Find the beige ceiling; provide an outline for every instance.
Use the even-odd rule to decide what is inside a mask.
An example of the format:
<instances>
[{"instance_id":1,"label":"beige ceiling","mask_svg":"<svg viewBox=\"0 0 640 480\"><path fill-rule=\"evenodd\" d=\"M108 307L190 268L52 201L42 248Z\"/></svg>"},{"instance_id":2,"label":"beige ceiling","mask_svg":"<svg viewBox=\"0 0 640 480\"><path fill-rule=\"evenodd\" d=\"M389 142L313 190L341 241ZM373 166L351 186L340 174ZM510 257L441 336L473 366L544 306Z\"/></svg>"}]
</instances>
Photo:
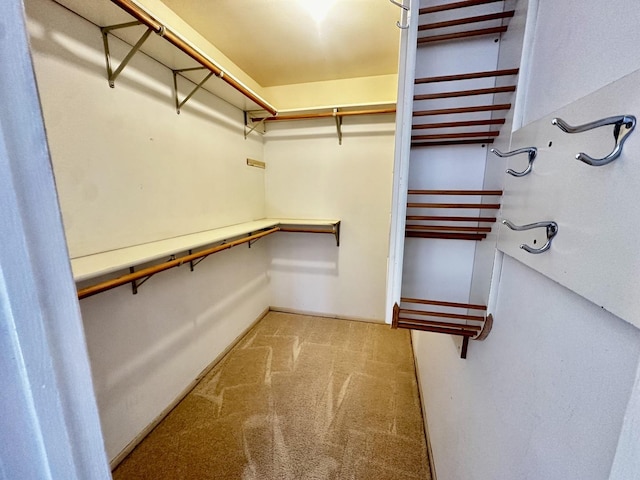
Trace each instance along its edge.
<instances>
[{"instance_id":1,"label":"beige ceiling","mask_svg":"<svg viewBox=\"0 0 640 480\"><path fill-rule=\"evenodd\" d=\"M165 4L181 17L263 87L359 77L392 74L397 72L399 32L396 23L400 14L399 8L386 0L162 0ZM315 21L309 11L317 6L329 8L324 19Z\"/></svg>"}]
</instances>

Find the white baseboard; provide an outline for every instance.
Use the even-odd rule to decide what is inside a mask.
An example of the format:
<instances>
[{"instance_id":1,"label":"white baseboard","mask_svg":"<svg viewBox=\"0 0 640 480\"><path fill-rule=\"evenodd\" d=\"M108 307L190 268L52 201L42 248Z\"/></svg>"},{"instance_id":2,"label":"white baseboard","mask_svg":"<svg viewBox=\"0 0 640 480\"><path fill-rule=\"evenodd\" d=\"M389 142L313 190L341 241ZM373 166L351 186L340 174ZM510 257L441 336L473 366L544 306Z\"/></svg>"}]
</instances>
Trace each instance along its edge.
<instances>
[{"instance_id":1,"label":"white baseboard","mask_svg":"<svg viewBox=\"0 0 640 480\"><path fill-rule=\"evenodd\" d=\"M413 335L411 335L411 340L412 354L414 361L414 365L416 373L416 377L423 420L429 463L431 474L431 480L437 480L435 465L428 428L426 406L423 400L424 397L420 380L420 374L417 359L415 355L415 351L413 348Z\"/></svg>"},{"instance_id":2,"label":"white baseboard","mask_svg":"<svg viewBox=\"0 0 640 480\"><path fill-rule=\"evenodd\" d=\"M327 318L332 318L337 319L364 322L368 323L385 324L384 320L380 319L372 319L368 318L347 316L328 313L322 312L318 312L295 309L285 307L271 306L270 305L269 310L275 312L296 314L300 315L313 316Z\"/></svg>"}]
</instances>

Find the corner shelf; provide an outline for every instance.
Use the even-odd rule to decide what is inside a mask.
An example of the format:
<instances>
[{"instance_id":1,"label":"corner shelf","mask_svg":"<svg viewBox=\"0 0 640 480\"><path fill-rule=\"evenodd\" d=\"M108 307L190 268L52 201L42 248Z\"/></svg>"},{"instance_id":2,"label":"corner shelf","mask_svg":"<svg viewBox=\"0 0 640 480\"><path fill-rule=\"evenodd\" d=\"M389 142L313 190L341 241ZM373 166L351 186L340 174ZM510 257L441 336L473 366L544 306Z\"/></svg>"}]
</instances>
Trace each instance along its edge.
<instances>
[{"instance_id":1,"label":"corner shelf","mask_svg":"<svg viewBox=\"0 0 640 480\"><path fill-rule=\"evenodd\" d=\"M250 244L262 237L279 231L288 232L295 232L333 234L339 247L340 233L340 220L330 219L264 219L257 220L144 244L103 252L70 259L75 282L83 282L129 268L130 274L100 283L78 291L79 298L84 298L131 282L135 293L139 285L152 275L161 271L190 262L192 270L195 265L193 260L202 259L211 254L244 243ZM162 259L163 263L135 272L134 267ZM210 246L222 242L220 245L192 253L194 249ZM176 259L175 254L189 251L189 255Z\"/></svg>"}]
</instances>

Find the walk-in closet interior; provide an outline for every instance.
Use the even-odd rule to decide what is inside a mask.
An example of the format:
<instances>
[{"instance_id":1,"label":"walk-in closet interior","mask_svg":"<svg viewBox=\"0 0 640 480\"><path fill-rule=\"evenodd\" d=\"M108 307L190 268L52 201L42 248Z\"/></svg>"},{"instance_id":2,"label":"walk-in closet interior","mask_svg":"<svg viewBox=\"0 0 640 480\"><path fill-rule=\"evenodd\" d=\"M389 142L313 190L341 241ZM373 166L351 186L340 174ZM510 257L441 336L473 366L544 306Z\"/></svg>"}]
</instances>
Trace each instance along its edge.
<instances>
[{"instance_id":1,"label":"walk-in closet interior","mask_svg":"<svg viewBox=\"0 0 640 480\"><path fill-rule=\"evenodd\" d=\"M512 480L516 479L626 480L640 477L640 273L639 232L640 134L634 130L640 107L640 9L635 1L453 0L10 0L0 22L1 93L0 180L3 214L0 290L3 307L0 479L207 478ZM186 428L191 412L210 413L214 419ZM185 450L164 450L163 441Z\"/></svg>"}]
</instances>

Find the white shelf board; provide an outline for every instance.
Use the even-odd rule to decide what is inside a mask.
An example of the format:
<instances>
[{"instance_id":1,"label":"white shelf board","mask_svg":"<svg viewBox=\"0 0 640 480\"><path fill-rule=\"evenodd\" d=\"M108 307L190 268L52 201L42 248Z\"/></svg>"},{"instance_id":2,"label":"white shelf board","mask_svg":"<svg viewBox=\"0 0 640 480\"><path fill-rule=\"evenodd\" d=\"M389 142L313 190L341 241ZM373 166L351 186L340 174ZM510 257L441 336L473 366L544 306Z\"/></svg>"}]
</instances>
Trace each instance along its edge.
<instances>
[{"instance_id":1,"label":"white shelf board","mask_svg":"<svg viewBox=\"0 0 640 480\"><path fill-rule=\"evenodd\" d=\"M241 236L280 225L330 226L334 229L340 220L298 219L261 219L253 221L167 239L149 243L103 252L71 259L71 264L75 282L77 282L111 273L137 265L167 257L178 253Z\"/></svg>"}]
</instances>

